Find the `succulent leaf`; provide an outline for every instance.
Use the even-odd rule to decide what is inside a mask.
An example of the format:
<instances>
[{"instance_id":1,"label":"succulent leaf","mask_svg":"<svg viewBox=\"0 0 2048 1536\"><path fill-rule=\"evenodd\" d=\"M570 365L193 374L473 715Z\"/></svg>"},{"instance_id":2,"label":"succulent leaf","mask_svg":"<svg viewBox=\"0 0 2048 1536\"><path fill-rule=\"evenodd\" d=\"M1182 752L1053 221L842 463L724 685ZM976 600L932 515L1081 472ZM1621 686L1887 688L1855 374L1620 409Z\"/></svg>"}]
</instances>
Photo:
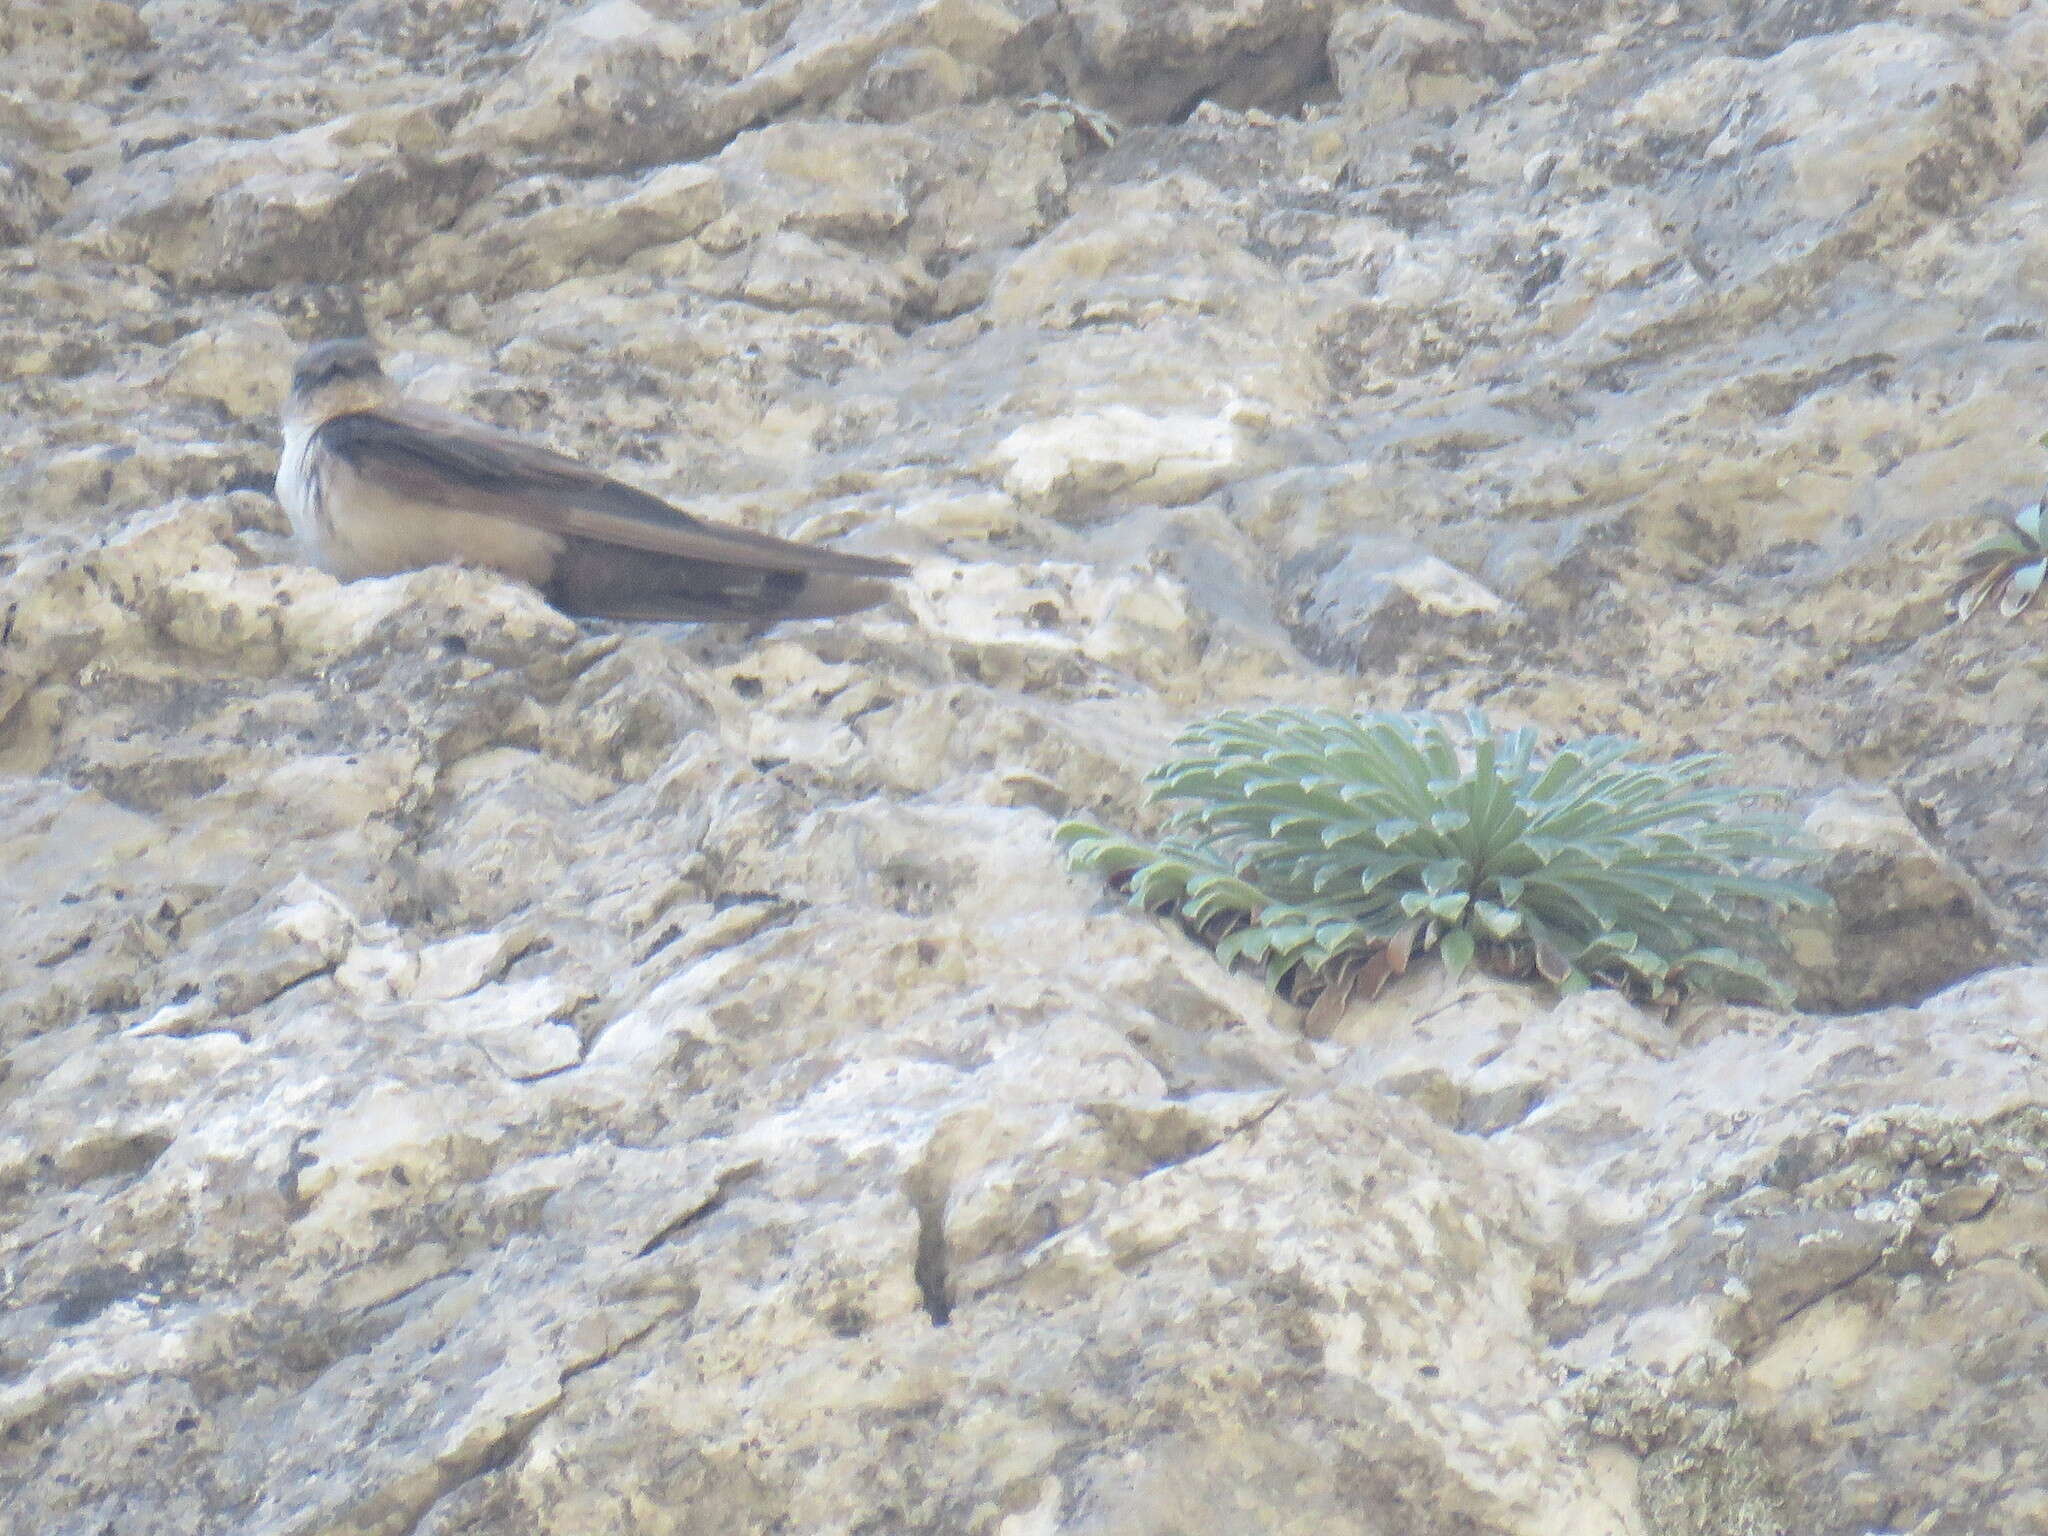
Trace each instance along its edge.
<instances>
[{"instance_id":1,"label":"succulent leaf","mask_svg":"<svg viewBox=\"0 0 2048 1536\"><path fill-rule=\"evenodd\" d=\"M2048 560L2037 560L2012 572L2005 584L2005 591L2000 603L2000 613L2006 617L2014 617L2028 606L2042 585L2044 575L2048 575Z\"/></svg>"},{"instance_id":2,"label":"succulent leaf","mask_svg":"<svg viewBox=\"0 0 2048 1536\"><path fill-rule=\"evenodd\" d=\"M1476 954L1476 942L1469 931L1462 929L1453 929L1446 932L1439 942L1439 951L1447 969L1453 977L1461 975L1472 963Z\"/></svg>"},{"instance_id":3,"label":"succulent leaf","mask_svg":"<svg viewBox=\"0 0 2048 1536\"><path fill-rule=\"evenodd\" d=\"M2048 540L2043 534L2044 503L2035 502L2023 508L1964 555L1964 574L1951 590L1950 604L1958 622L1966 620L1995 595L2001 615L2012 619L2029 607L2048 576Z\"/></svg>"}]
</instances>

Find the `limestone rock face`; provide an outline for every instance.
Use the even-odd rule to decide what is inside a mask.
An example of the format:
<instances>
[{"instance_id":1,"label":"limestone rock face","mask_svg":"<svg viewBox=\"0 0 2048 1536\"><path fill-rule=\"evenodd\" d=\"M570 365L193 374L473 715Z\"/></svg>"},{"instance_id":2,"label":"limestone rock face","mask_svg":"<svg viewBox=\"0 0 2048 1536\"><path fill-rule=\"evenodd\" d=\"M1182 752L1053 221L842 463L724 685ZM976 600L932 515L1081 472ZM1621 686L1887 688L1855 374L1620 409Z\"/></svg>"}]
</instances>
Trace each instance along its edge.
<instances>
[{"instance_id":1,"label":"limestone rock face","mask_svg":"<svg viewBox=\"0 0 2048 1536\"><path fill-rule=\"evenodd\" d=\"M2048 1527L2048 970L2048 679L2038 615L1951 622L1946 594L1981 529L2040 494L2048 279L2048 16L2019 0L1577 6L1561 0L797 0L765 7L575 0L16 0L0 9L0 1299L0 1532L25 1536L417 1536L924 1531L999 1536L1220 1530L1418 1536L2031 1536ZM1422 967L1314 1030L1258 982L1063 869L1051 833L1065 815L1144 824L1143 774L1193 715L1263 703L1462 709L1559 734L1632 733L1655 755L1713 748L1806 814L1835 913L1784 933L1806 1014L1691 1003L1669 1016ZM571 622L522 585L454 566L344 585L300 562L270 491L285 377L307 342L367 332L409 393L574 452L707 517L913 562L878 609L765 631Z\"/></svg>"},{"instance_id":2,"label":"limestone rock face","mask_svg":"<svg viewBox=\"0 0 2048 1536\"><path fill-rule=\"evenodd\" d=\"M286 282L356 278L382 270L425 234L454 216L479 190L484 162L474 158L408 154L403 143L436 133L431 117L422 111L377 124L349 119L256 143L202 137L139 157L121 172L100 178L70 209L66 227L91 254L146 264L172 283L239 289L268 288Z\"/></svg>"},{"instance_id":3,"label":"limestone rock face","mask_svg":"<svg viewBox=\"0 0 2048 1536\"><path fill-rule=\"evenodd\" d=\"M1327 80L1329 69L1327 42L1333 6L1321 0L1081 0L1066 7L1082 69L1082 83L1101 107L1143 122L1169 121L1182 115L1200 99L1236 108L1289 105Z\"/></svg>"},{"instance_id":4,"label":"limestone rock face","mask_svg":"<svg viewBox=\"0 0 2048 1536\"><path fill-rule=\"evenodd\" d=\"M1845 1011L1924 996L2019 951L2003 916L1967 872L1930 843L1895 800L1885 794L1849 788L1823 796L1807 818L1806 832L1825 856L1817 876L1832 905L1791 922L1793 955L1805 980L1801 998L1811 1006Z\"/></svg>"}]
</instances>

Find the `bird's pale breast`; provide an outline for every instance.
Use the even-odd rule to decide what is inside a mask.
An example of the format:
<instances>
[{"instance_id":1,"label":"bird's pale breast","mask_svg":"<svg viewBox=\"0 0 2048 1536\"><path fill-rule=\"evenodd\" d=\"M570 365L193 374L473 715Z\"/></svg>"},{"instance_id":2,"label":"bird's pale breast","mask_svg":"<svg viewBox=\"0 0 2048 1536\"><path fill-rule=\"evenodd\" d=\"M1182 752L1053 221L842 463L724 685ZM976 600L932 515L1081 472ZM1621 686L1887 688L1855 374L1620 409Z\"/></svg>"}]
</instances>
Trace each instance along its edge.
<instances>
[{"instance_id":1,"label":"bird's pale breast","mask_svg":"<svg viewBox=\"0 0 2048 1536\"><path fill-rule=\"evenodd\" d=\"M489 513L464 511L418 501L381 485L322 447L318 432L288 432L277 483L278 497L290 516L297 538L315 563L340 579L391 574L445 562L484 567L543 586L549 581L564 543L559 536Z\"/></svg>"}]
</instances>

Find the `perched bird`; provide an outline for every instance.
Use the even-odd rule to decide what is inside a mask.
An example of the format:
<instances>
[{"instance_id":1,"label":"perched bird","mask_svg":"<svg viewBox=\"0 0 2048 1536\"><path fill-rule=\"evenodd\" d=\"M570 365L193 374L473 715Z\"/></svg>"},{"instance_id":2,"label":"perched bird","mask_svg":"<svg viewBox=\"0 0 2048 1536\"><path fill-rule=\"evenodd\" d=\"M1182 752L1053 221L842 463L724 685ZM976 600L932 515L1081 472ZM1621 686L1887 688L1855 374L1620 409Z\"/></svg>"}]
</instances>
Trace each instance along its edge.
<instances>
[{"instance_id":1,"label":"perched bird","mask_svg":"<svg viewBox=\"0 0 2048 1536\"><path fill-rule=\"evenodd\" d=\"M888 594L883 580L908 572L901 562L832 551L704 521L561 455L452 414L400 400L368 341L340 340L314 344L299 359L283 414L284 450L275 488L301 543L318 565L342 579L399 572L446 561L481 566L531 582L556 606L571 615L660 620L769 620L834 616L870 606Z\"/></svg>"}]
</instances>

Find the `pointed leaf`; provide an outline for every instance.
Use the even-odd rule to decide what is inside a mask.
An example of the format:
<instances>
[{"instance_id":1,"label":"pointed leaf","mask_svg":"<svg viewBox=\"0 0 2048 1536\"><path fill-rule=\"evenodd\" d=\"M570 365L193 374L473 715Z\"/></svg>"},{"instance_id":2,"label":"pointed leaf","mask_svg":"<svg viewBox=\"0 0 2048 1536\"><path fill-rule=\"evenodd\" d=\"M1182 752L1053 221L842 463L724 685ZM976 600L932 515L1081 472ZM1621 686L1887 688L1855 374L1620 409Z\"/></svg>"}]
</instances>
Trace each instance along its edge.
<instances>
[{"instance_id":1,"label":"pointed leaf","mask_svg":"<svg viewBox=\"0 0 2048 1536\"><path fill-rule=\"evenodd\" d=\"M1512 938L1522 930L1523 921L1519 913L1484 900L1475 900L1473 904L1475 918L1479 926L1492 938L1505 941Z\"/></svg>"},{"instance_id":2,"label":"pointed leaf","mask_svg":"<svg viewBox=\"0 0 2048 1536\"><path fill-rule=\"evenodd\" d=\"M1462 885L1466 874L1466 865L1463 859L1446 859L1432 862L1424 866L1419 873L1424 889L1434 895Z\"/></svg>"},{"instance_id":3,"label":"pointed leaf","mask_svg":"<svg viewBox=\"0 0 2048 1536\"><path fill-rule=\"evenodd\" d=\"M2008 618L2016 616L2030 604L2042 585L2044 576L2048 576L2048 560L2038 560L2015 571L2009 579L1999 605L2001 614Z\"/></svg>"},{"instance_id":4,"label":"pointed leaf","mask_svg":"<svg viewBox=\"0 0 2048 1536\"><path fill-rule=\"evenodd\" d=\"M1471 963L1476 952L1476 945L1472 935L1463 929L1450 929L1443 936L1438 948L1447 970L1453 979L1461 976Z\"/></svg>"}]
</instances>

